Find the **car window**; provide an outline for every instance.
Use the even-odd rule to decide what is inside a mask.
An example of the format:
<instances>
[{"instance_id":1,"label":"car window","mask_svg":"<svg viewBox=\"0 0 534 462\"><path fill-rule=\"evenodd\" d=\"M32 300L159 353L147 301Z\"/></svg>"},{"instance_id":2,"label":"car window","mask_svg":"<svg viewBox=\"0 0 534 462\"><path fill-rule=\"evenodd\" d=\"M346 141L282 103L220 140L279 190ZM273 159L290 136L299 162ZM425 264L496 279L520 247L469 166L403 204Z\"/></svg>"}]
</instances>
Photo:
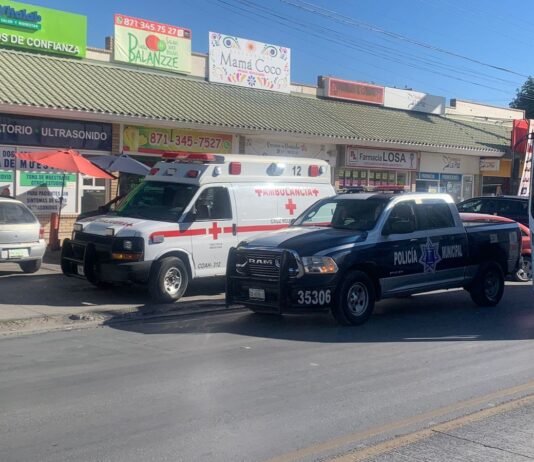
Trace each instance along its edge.
<instances>
[{"instance_id":1,"label":"car window","mask_svg":"<svg viewBox=\"0 0 534 462\"><path fill-rule=\"evenodd\" d=\"M473 213L480 213L481 211L483 202L479 199L475 199L473 200L469 200L463 203L459 204L458 205L458 209L460 212Z\"/></svg>"},{"instance_id":2,"label":"car window","mask_svg":"<svg viewBox=\"0 0 534 462\"><path fill-rule=\"evenodd\" d=\"M445 203L423 203L421 204L416 204L415 210L418 228L420 230L424 230L444 228L455 227L455 223L449 206Z\"/></svg>"},{"instance_id":3,"label":"car window","mask_svg":"<svg viewBox=\"0 0 534 462\"><path fill-rule=\"evenodd\" d=\"M527 213L528 201L510 200L502 200L498 202L497 207L496 213L502 214L523 215Z\"/></svg>"},{"instance_id":4,"label":"car window","mask_svg":"<svg viewBox=\"0 0 534 462\"><path fill-rule=\"evenodd\" d=\"M23 205L16 203L0 202L0 224L25 224L34 223L37 221L36 217L32 214L28 208Z\"/></svg>"},{"instance_id":5,"label":"car window","mask_svg":"<svg viewBox=\"0 0 534 462\"><path fill-rule=\"evenodd\" d=\"M232 219L232 211L229 193L227 188L223 187L211 187L204 190L200 195L195 203L194 210L197 221L210 220L228 220Z\"/></svg>"},{"instance_id":6,"label":"car window","mask_svg":"<svg viewBox=\"0 0 534 462\"><path fill-rule=\"evenodd\" d=\"M389 216L387 221L386 228L389 228L393 222L400 221L409 221L414 229L416 229L416 218L414 209L415 207L415 202L411 201L407 201L398 204L393 208Z\"/></svg>"},{"instance_id":7,"label":"car window","mask_svg":"<svg viewBox=\"0 0 534 462\"><path fill-rule=\"evenodd\" d=\"M332 219L337 205L337 203L330 201L320 205L318 208L315 208L307 214L306 218L301 225L304 226L331 226Z\"/></svg>"}]
</instances>

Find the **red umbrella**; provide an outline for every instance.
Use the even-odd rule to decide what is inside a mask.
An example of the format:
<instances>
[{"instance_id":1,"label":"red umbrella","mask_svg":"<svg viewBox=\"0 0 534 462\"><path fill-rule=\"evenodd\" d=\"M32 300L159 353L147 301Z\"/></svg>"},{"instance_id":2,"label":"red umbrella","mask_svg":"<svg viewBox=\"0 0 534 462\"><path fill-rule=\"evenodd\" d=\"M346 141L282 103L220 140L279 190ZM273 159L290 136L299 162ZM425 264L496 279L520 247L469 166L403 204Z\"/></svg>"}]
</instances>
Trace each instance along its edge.
<instances>
[{"instance_id":1,"label":"red umbrella","mask_svg":"<svg viewBox=\"0 0 534 462\"><path fill-rule=\"evenodd\" d=\"M16 153L17 157L24 160L34 161L47 166L63 170L67 172L80 173L97 178L114 179L115 177L106 172L85 158L75 150L60 150L56 151L23 153Z\"/></svg>"},{"instance_id":2,"label":"red umbrella","mask_svg":"<svg viewBox=\"0 0 534 462\"><path fill-rule=\"evenodd\" d=\"M97 178L110 179L116 178L95 165L85 158L77 151L69 149L70 150L64 150L24 153L16 153L15 156L22 160L33 161L46 166L63 170L65 172L80 173ZM65 181L65 174L64 172L59 205L58 224L57 223L58 230L61 216L61 211L63 200L63 196Z\"/></svg>"}]
</instances>

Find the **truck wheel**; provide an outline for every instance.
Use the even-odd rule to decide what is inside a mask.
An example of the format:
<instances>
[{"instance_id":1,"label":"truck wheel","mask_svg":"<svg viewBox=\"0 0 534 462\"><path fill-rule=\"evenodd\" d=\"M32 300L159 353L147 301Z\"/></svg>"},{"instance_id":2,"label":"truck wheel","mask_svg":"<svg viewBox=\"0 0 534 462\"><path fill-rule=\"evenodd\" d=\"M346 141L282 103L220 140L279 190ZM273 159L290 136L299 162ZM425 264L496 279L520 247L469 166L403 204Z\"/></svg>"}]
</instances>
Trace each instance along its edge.
<instances>
[{"instance_id":1,"label":"truck wheel","mask_svg":"<svg viewBox=\"0 0 534 462\"><path fill-rule=\"evenodd\" d=\"M518 270L514 274L514 280L518 282L529 282L532 278L532 260L530 255L525 255L521 257L520 266Z\"/></svg>"},{"instance_id":2,"label":"truck wheel","mask_svg":"<svg viewBox=\"0 0 534 462\"><path fill-rule=\"evenodd\" d=\"M37 260L33 260L21 262L20 261L19 265L21 269L24 273L33 273L37 272L40 268L42 263L42 259L35 259Z\"/></svg>"},{"instance_id":3,"label":"truck wheel","mask_svg":"<svg viewBox=\"0 0 534 462\"><path fill-rule=\"evenodd\" d=\"M151 296L156 302L163 303L171 303L181 298L187 288L189 278L187 269L183 261L177 257L166 257L154 263L154 267L151 275L149 279L149 289Z\"/></svg>"},{"instance_id":4,"label":"truck wheel","mask_svg":"<svg viewBox=\"0 0 534 462\"><path fill-rule=\"evenodd\" d=\"M491 261L487 261L481 263L478 273L476 276L470 289L470 295L475 304L484 307L494 306L498 304L502 297L504 290L504 275L502 269L496 262Z\"/></svg>"},{"instance_id":5,"label":"truck wheel","mask_svg":"<svg viewBox=\"0 0 534 462\"><path fill-rule=\"evenodd\" d=\"M363 271L352 271L345 277L340 290L337 302L332 308L332 314L338 323L345 325L359 325L364 323L371 315L373 311L375 302L375 291L373 283L369 277Z\"/></svg>"}]
</instances>

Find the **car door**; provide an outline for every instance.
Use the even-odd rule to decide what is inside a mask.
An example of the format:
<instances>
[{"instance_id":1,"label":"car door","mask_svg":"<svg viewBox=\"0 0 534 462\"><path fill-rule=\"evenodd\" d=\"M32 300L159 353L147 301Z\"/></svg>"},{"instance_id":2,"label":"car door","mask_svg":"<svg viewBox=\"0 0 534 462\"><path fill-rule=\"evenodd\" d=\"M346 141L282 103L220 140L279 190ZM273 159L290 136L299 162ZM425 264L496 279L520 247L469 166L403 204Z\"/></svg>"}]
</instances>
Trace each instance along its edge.
<instances>
[{"instance_id":1,"label":"car door","mask_svg":"<svg viewBox=\"0 0 534 462\"><path fill-rule=\"evenodd\" d=\"M415 201L404 201L395 205L390 211L382 228L376 247L376 259L383 296L390 296L405 291L410 287L418 282L423 271L422 266L419 262L421 239L417 234L417 226L415 212Z\"/></svg>"},{"instance_id":2,"label":"car door","mask_svg":"<svg viewBox=\"0 0 534 462\"><path fill-rule=\"evenodd\" d=\"M434 199L423 199L415 204L418 233L422 238L420 264L421 262L425 274L422 279L430 288L453 285L459 281L463 280L467 263L468 251L468 241L463 225L455 220L449 205L442 200Z\"/></svg>"},{"instance_id":3,"label":"car door","mask_svg":"<svg viewBox=\"0 0 534 462\"><path fill-rule=\"evenodd\" d=\"M196 229L202 230L192 237L193 260L197 277L224 276L229 249L237 244L237 232L235 206L235 202L231 188L227 185L218 185L216 186L207 186L199 191L190 214L194 221Z\"/></svg>"}]
</instances>

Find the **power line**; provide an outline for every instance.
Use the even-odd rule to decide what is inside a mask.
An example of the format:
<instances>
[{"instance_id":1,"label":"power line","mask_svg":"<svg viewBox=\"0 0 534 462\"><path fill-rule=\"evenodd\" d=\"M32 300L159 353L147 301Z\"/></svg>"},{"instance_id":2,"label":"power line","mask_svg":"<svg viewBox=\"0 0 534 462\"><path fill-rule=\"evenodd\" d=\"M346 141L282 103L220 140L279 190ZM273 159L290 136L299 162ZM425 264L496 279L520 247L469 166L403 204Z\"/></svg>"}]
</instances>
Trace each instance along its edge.
<instances>
[{"instance_id":1,"label":"power line","mask_svg":"<svg viewBox=\"0 0 534 462\"><path fill-rule=\"evenodd\" d=\"M341 14L336 12L302 0L297 1L289 0L278 0L284 3L290 5L304 11L310 12L335 21L341 23L353 26L400 40L417 46L448 55L477 64L483 66L522 77L527 78L528 76L507 68L488 63L439 47L393 32L381 28L373 25Z\"/></svg>"}]
</instances>

